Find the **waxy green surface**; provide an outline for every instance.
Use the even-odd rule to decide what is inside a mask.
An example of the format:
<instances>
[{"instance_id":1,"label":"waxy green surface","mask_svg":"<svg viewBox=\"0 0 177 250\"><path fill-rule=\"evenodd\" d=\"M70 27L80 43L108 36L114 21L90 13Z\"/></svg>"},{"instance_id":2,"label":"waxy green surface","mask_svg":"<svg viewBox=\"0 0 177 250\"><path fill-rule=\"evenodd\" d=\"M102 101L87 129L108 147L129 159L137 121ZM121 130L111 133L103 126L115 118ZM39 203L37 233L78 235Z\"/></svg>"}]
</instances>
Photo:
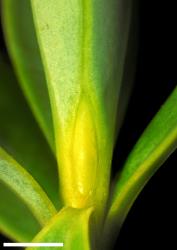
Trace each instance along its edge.
<instances>
[{"instance_id":1,"label":"waxy green surface","mask_svg":"<svg viewBox=\"0 0 177 250\"><path fill-rule=\"evenodd\" d=\"M53 202L57 207L61 206L58 191L57 165L56 161L49 148L28 106L26 101L19 88L17 80L11 66L5 55L0 54L0 122L0 144L8 153L12 155L14 159L20 163L28 172L30 172L43 188Z\"/></svg>"},{"instance_id":2,"label":"waxy green surface","mask_svg":"<svg viewBox=\"0 0 177 250\"><path fill-rule=\"evenodd\" d=\"M65 207L67 208L64 208L55 216L52 219L48 224L48 225L41 230L38 235L34 238L32 242L42 242L49 243L54 242L59 243L63 243L64 245L63 249L66 249L89 250L91 249L90 236L90 231L89 227L91 218L90 219L93 209L91 208L83 209L79 209L69 208ZM53 247L44 247L41 249L46 250L53 249ZM35 247L31 248L27 248L27 250L37 250L38 248L39 247ZM55 247L55 249L62 249L61 247Z\"/></svg>"},{"instance_id":3,"label":"waxy green surface","mask_svg":"<svg viewBox=\"0 0 177 250\"><path fill-rule=\"evenodd\" d=\"M147 127L134 147L132 151L129 155L123 167L121 172L117 178L116 184L114 188L113 194L110 205L105 226L105 234L112 234L110 238L119 231L133 203L145 185L157 170L164 162L174 151L177 147L177 87L176 87L163 105Z\"/></svg>"},{"instance_id":4,"label":"waxy green surface","mask_svg":"<svg viewBox=\"0 0 177 250\"><path fill-rule=\"evenodd\" d=\"M32 15L30 1L28 0L18 0L18 5L16 1L10 0L2 1L2 20L4 28L5 39L7 44L7 48L20 84L33 113L53 152L55 152L55 147L53 127L53 122L52 120L50 103L48 93L45 76L43 69L43 65L40 54L36 37Z\"/></svg>"},{"instance_id":5,"label":"waxy green surface","mask_svg":"<svg viewBox=\"0 0 177 250\"><path fill-rule=\"evenodd\" d=\"M79 208L94 204L99 210L103 209L108 194L110 169L113 146L114 142L115 122L118 98L122 79L124 63L128 38L131 15L131 1L127 1L125 5L117 1L80 1L74 0L70 1L44 0L45 1L31 0L35 26L47 81L52 107L55 131L59 169L61 184L60 188L66 205Z\"/></svg>"},{"instance_id":6,"label":"waxy green surface","mask_svg":"<svg viewBox=\"0 0 177 250\"><path fill-rule=\"evenodd\" d=\"M56 213L56 210L52 203L39 185L27 171L22 167L9 155L1 148L0 149L0 181L5 184L15 192L19 195L19 196L27 205L31 210L38 221L39 221L41 225L45 225L50 218Z\"/></svg>"},{"instance_id":7,"label":"waxy green surface","mask_svg":"<svg viewBox=\"0 0 177 250\"><path fill-rule=\"evenodd\" d=\"M28 159L28 155L14 131L22 131L24 138L26 130L21 127L19 116L6 116L6 107L10 110L11 103L5 98L1 98L0 112L5 118L0 126L0 130L4 131L0 137L1 143L7 152L1 149L0 154L0 177L3 181L1 195L7 194L5 201L5 206L0 205L0 210L4 213L0 217L0 229L15 240L30 240L38 232L32 242L64 242L64 247L69 250L82 249L110 249L133 203L140 192L149 179L177 147L177 88L176 88L146 129L130 153L119 175L109 197L111 159L116 137L122 123L131 86L131 80L134 70L133 60L136 49L133 44L134 26L136 9L131 0L96 0L62 0L33 0L25 1L19 0L19 6L15 5L13 0L4 0L2 5L4 30L8 50L24 92L39 124L52 149L58 161L60 190L62 194L64 207L59 211L55 210L56 199L58 192L55 160L45 149L38 159L34 157ZM3 84L1 97L9 96L14 102L20 110L21 98L9 92L12 79L3 74L4 70L11 71L4 63L0 65L1 81L8 80L7 87ZM37 131L38 127L29 131L25 141L33 139L35 145L39 144L38 152L43 151L42 140ZM17 219L23 209L22 218L27 215L27 226L22 224L12 224L8 218ZM17 211L15 215L6 209L11 204L9 199L12 195ZM6 123L13 121L15 126L10 126L6 131ZM42 171L43 167L42 160L47 164L46 173ZM27 116L28 126L34 122ZM21 109L22 117L26 117L24 110ZM15 104L11 112L16 114ZM61 204L61 198L57 198L57 202ZM39 171L35 171L36 162ZM52 159L51 166L47 161ZM23 10L22 16L19 14ZM49 183L45 177L49 178ZM13 158L8 153L12 154Z\"/></svg>"}]
</instances>

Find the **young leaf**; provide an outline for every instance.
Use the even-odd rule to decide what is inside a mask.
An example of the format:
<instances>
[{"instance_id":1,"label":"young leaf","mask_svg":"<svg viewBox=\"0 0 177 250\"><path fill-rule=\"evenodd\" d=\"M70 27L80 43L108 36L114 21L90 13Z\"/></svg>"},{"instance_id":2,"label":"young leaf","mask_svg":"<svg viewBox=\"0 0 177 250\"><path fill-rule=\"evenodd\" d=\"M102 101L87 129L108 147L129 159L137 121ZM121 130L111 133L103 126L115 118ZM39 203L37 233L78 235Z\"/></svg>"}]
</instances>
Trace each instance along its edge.
<instances>
[{"instance_id":1,"label":"young leaf","mask_svg":"<svg viewBox=\"0 0 177 250\"><path fill-rule=\"evenodd\" d=\"M0 207L0 233L2 233L6 235L13 240L21 242L28 242L32 240L36 234L40 231L41 227L40 225L34 217L29 209L20 198L5 185L4 184L0 182L0 200L1 198Z\"/></svg>"},{"instance_id":2,"label":"young leaf","mask_svg":"<svg viewBox=\"0 0 177 250\"><path fill-rule=\"evenodd\" d=\"M39 128L36 123L20 90L18 86L15 75L7 61L6 57L0 54L0 121L0 145L8 151L15 159L19 163L26 168L26 170L32 174L42 187L56 206L59 207L61 204L58 193L58 189L57 166L56 161L53 156Z\"/></svg>"},{"instance_id":3,"label":"young leaf","mask_svg":"<svg viewBox=\"0 0 177 250\"><path fill-rule=\"evenodd\" d=\"M110 208L107 218L105 233L109 234L111 231L113 236L117 229L119 230L131 206L138 195L144 186L150 178L169 156L177 147L177 86L170 96L146 129L130 154L124 166L115 186Z\"/></svg>"},{"instance_id":4,"label":"young leaf","mask_svg":"<svg viewBox=\"0 0 177 250\"><path fill-rule=\"evenodd\" d=\"M45 225L48 220L56 213L56 210L52 203L39 185L27 171L22 167L12 158L1 148L0 149L0 181L4 183L18 195L25 203L30 209L34 215L41 225Z\"/></svg>"},{"instance_id":5,"label":"young leaf","mask_svg":"<svg viewBox=\"0 0 177 250\"><path fill-rule=\"evenodd\" d=\"M50 104L49 100L47 87L41 59L36 38L31 11L30 1L19 0L17 5L17 2L12 0L6 0L2 2L2 12L4 32L5 35L7 48L12 61L20 83L25 95L34 114L51 147L54 153L55 149L53 126Z\"/></svg>"},{"instance_id":6,"label":"young leaf","mask_svg":"<svg viewBox=\"0 0 177 250\"><path fill-rule=\"evenodd\" d=\"M64 199L66 205L80 208L94 204L102 210L107 197L109 183L110 165L114 140L115 120L118 96L121 83L130 21L132 1L102 0L94 1L92 0L88 1L66 0L62 1L54 0L31 0L35 26L45 70L53 112L57 150L60 172L61 188Z\"/></svg>"},{"instance_id":7,"label":"young leaf","mask_svg":"<svg viewBox=\"0 0 177 250\"><path fill-rule=\"evenodd\" d=\"M90 244L89 231L89 225L90 217L92 212L92 208L82 209L67 208L63 208L57 215L53 217L49 223L45 226L34 239L33 242L42 242L49 243L54 242L58 243L59 242L64 244L64 249L69 250L90 250L91 248ZM27 250L37 250L38 248L39 247L27 248ZM52 249L54 248L50 247L52 248L46 247L41 248L44 250ZM61 249L60 247L56 247L55 249Z\"/></svg>"}]
</instances>

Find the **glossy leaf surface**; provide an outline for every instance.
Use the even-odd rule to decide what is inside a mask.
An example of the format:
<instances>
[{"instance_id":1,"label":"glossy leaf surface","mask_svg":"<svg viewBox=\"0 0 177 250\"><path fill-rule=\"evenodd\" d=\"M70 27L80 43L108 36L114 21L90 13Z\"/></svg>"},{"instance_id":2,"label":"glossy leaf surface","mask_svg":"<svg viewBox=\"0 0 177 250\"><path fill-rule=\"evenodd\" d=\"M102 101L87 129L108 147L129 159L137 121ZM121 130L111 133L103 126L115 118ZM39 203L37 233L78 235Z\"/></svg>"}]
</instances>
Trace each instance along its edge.
<instances>
[{"instance_id":1,"label":"glossy leaf surface","mask_svg":"<svg viewBox=\"0 0 177 250\"><path fill-rule=\"evenodd\" d=\"M55 134L57 146L57 154L59 163L61 182L61 188L64 199L66 205L74 207L82 207L94 204L102 210L107 197L109 183L110 165L114 141L115 121L118 97L121 84L128 37L131 13L131 1L104 0L92 1L94 0L87 1L67 0L63 1L51 0L31 0L35 25L47 80L52 107L55 127Z\"/></svg>"},{"instance_id":2,"label":"glossy leaf surface","mask_svg":"<svg viewBox=\"0 0 177 250\"><path fill-rule=\"evenodd\" d=\"M3 146L13 157L17 161L28 170L39 183L48 195L53 202L57 207L61 205L58 192L57 165L55 160L42 134L31 113L18 85L15 75L5 55L0 55L0 146Z\"/></svg>"},{"instance_id":3,"label":"glossy leaf surface","mask_svg":"<svg viewBox=\"0 0 177 250\"><path fill-rule=\"evenodd\" d=\"M34 180L32 176L1 148L0 149L0 181L5 184L17 194L25 203L31 210L34 215L41 225L45 225L46 223L56 212L55 208L45 193L41 188L38 183Z\"/></svg>"},{"instance_id":4,"label":"glossy leaf surface","mask_svg":"<svg viewBox=\"0 0 177 250\"><path fill-rule=\"evenodd\" d=\"M6 38L6 44L21 86L32 110L54 153L55 149L53 126L50 104L46 82L41 59L40 53L38 47L31 11L31 6L29 0L18 0L18 5L16 1L10 0L2 1L2 13L5 38Z\"/></svg>"},{"instance_id":5,"label":"glossy leaf surface","mask_svg":"<svg viewBox=\"0 0 177 250\"><path fill-rule=\"evenodd\" d=\"M52 243L50 242L59 243L63 243L64 245L63 249L69 250L87 250L91 249L90 240L89 224L90 216L92 212L92 208L84 209L63 208L57 215L53 217L46 227L45 226L34 239L33 242L39 242ZM52 247L44 247L41 249L46 250L51 250L54 248ZM27 250L37 250L38 248L39 247L33 248L35 247L31 248L27 248ZM62 249L61 247L55 247L55 249Z\"/></svg>"},{"instance_id":6,"label":"glossy leaf surface","mask_svg":"<svg viewBox=\"0 0 177 250\"><path fill-rule=\"evenodd\" d=\"M120 175L117 179L117 183L115 187L108 215L107 222L107 228L106 233L112 232L119 230L131 206L139 193L150 178L169 156L177 147L177 86L170 96L150 123L142 135L130 154L124 166Z\"/></svg>"},{"instance_id":7,"label":"glossy leaf surface","mask_svg":"<svg viewBox=\"0 0 177 250\"><path fill-rule=\"evenodd\" d=\"M10 238L15 241L24 242L28 242L32 240L36 234L40 231L41 227L29 209L24 203L22 199L19 198L17 194L10 190L7 186L0 182L0 200L1 198L0 207L0 233L4 234Z\"/></svg>"}]
</instances>

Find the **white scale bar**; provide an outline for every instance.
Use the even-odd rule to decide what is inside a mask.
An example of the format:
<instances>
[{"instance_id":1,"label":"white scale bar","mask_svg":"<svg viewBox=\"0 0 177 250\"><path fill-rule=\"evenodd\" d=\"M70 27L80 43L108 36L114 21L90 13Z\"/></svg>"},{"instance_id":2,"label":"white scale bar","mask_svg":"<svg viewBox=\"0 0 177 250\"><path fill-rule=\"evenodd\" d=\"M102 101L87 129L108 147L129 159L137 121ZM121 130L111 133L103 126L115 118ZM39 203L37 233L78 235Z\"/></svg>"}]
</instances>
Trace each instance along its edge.
<instances>
[{"instance_id":1,"label":"white scale bar","mask_svg":"<svg viewBox=\"0 0 177 250\"><path fill-rule=\"evenodd\" d=\"M65 245L62 243L3 243L3 247L62 247Z\"/></svg>"}]
</instances>

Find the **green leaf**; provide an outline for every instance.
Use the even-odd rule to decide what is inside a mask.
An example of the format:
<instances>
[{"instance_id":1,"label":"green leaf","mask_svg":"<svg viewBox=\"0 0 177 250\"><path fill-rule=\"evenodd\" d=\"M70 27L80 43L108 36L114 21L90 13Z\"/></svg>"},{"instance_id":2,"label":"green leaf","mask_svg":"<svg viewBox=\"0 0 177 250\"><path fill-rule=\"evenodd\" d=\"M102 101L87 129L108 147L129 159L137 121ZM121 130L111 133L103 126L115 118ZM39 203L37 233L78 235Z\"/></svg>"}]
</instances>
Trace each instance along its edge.
<instances>
[{"instance_id":1,"label":"green leaf","mask_svg":"<svg viewBox=\"0 0 177 250\"><path fill-rule=\"evenodd\" d=\"M92 208L82 209L67 208L63 208L57 215L53 217L46 227L45 226L34 239L33 242L42 242L49 243L54 242L59 243L59 242L64 244L64 249L69 250L87 250L91 249L89 235L89 222L92 211ZM41 249L46 250L51 250L54 248L52 247L44 247ZM37 250L38 248L39 247L35 247L31 248L27 248L27 250ZM57 247L54 249L61 249L61 247Z\"/></svg>"},{"instance_id":2,"label":"green leaf","mask_svg":"<svg viewBox=\"0 0 177 250\"><path fill-rule=\"evenodd\" d=\"M120 175L117 179L117 183L114 188L113 196L111 202L111 204L107 218L107 223L105 231L106 234L110 232L114 235L120 228L131 206L140 192L143 188L150 178L169 156L177 147L177 86L170 96L150 123L136 144L129 156L124 166Z\"/></svg>"},{"instance_id":3,"label":"green leaf","mask_svg":"<svg viewBox=\"0 0 177 250\"><path fill-rule=\"evenodd\" d=\"M39 185L27 171L22 167L11 157L1 148L0 149L0 181L4 183L18 195L25 203L30 209L34 215L41 225L45 225L48 220L56 213L56 210L52 203L49 199L46 194ZM13 209L10 206L9 209ZM1 199L3 198L2 196Z\"/></svg>"},{"instance_id":4,"label":"green leaf","mask_svg":"<svg viewBox=\"0 0 177 250\"><path fill-rule=\"evenodd\" d=\"M15 159L18 162L27 169L39 183L45 191L56 206L59 207L61 203L58 193L58 189L57 166L56 161L49 148L38 126L31 113L18 85L16 78L6 58L0 54L0 121L0 146L3 146Z\"/></svg>"},{"instance_id":5,"label":"green leaf","mask_svg":"<svg viewBox=\"0 0 177 250\"><path fill-rule=\"evenodd\" d=\"M41 230L41 226L40 225L34 217L29 209L19 197L13 192L3 183L0 182L0 200L1 198L0 207L0 233L4 234L13 240L21 242L28 242L32 240L37 233Z\"/></svg>"},{"instance_id":6,"label":"green leaf","mask_svg":"<svg viewBox=\"0 0 177 250\"><path fill-rule=\"evenodd\" d=\"M81 207L90 206L94 204L102 210L108 194L110 169L114 138L118 97L121 83L130 23L132 1L124 1L110 0L86 1L68 0L61 1L55 0L31 0L35 26L45 70L49 91L53 113L59 170L63 196L66 206Z\"/></svg>"},{"instance_id":7,"label":"green leaf","mask_svg":"<svg viewBox=\"0 0 177 250\"><path fill-rule=\"evenodd\" d=\"M36 38L31 11L30 1L18 0L18 5L16 1L10 0L2 1L2 17L4 32L6 40L6 45L8 50L20 83L25 95L32 110L51 147L54 153L55 149L53 126L50 104L46 82L41 59Z\"/></svg>"}]
</instances>

